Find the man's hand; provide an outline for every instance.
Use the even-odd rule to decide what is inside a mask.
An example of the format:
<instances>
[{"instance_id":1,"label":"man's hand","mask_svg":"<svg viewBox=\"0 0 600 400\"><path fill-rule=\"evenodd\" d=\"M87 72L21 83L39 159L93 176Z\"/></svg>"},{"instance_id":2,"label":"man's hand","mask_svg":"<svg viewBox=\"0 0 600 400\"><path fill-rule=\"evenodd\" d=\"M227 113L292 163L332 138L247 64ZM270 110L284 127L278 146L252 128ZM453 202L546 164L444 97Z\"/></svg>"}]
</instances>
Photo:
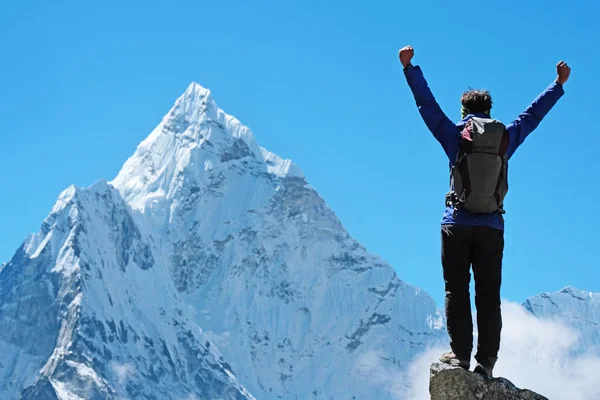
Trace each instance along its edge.
<instances>
[{"instance_id":1,"label":"man's hand","mask_svg":"<svg viewBox=\"0 0 600 400\"><path fill-rule=\"evenodd\" d=\"M414 49L410 46L405 46L399 51L399 55L400 61L404 68L405 68L410 64L411 60L414 55Z\"/></svg>"},{"instance_id":2,"label":"man's hand","mask_svg":"<svg viewBox=\"0 0 600 400\"><path fill-rule=\"evenodd\" d=\"M567 80L568 80L570 75L571 69L564 61L560 61L557 65L557 72L558 76L556 80L556 82L561 83L559 84L564 85Z\"/></svg>"}]
</instances>

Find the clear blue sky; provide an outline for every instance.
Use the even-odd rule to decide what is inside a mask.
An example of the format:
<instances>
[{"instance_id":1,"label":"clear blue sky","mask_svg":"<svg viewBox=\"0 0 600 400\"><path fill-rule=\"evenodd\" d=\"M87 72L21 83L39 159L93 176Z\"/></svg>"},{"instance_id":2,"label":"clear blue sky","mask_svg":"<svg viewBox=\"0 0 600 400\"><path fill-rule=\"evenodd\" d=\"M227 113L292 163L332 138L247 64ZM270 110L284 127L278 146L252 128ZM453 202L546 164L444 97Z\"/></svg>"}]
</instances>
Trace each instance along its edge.
<instances>
[{"instance_id":1,"label":"clear blue sky","mask_svg":"<svg viewBox=\"0 0 600 400\"><path fill-rule=\"evenodd\" d=\"M36 231L61 191L71 183L86 187L100 178L112 179L126 160L193 80L211 89L219 106L252 128L260 145L297 162L352 235L394 266L402 279L426 289L443 307L439 228L449 178L444 152L422 123L396 57L399 48L409 43L416 49L414 63L421 65L439 103L452 119L459 119L459 95L469 86L490 89L494 100L493 116L510 123L555 77L555 63L564 58L573 69L564 97L512 158L502 296L518 301L542 291L555 291L567 285L600 292L599 232L596 212L600 209L600 132L592 118L598 116L600 7L596 2L532 1L474 2L422 1L402 2L304 1L300 2L230 1L116 1L88 2L58 1L3 2L0 8L0 114L0 260L7 261L28 233Z\"/></svg>"}]
</instances>

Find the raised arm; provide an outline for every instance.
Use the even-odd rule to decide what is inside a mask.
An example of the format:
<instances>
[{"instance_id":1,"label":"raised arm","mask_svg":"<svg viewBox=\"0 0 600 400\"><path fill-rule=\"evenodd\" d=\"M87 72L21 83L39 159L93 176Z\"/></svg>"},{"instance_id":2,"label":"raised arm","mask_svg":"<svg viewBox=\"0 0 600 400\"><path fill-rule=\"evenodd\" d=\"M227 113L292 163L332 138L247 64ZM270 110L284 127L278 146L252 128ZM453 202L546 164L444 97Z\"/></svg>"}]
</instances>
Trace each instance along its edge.
<instances>
[{"instance_id":1,"label":"raised arm","mask_svg":"<svg viewBox=\"0 0 600 400\"><path fill-rule=\"evenodd\" d=\"M510 137L510 142L507 151L508 158L510 158L531 132L536 129L542 120L562 96L565 92L563 87L570 75L570 68L563 60L557 64L557 79L550 85L528 106L526 110L517 117L514 121L507 125L507 130Z\"/></svg>"},{"instance_id":2,"label":"raised arm","mask_svg":"<svg viewBox=\"0 0 600 400\"><path fill-rule=\"evenodd\" d=\"M424 77L420 67L411 65L412 58L414 55L414 49L410 46L406 46L400 50L399 55L400 60L404 68L404 73L408 84L413 94L419 111L427 127L433 134L435 138L439 141L451 162L455 159L458 147L458 128L444 113L439 105L436 101Z\"/></svg>"}]
</instances>

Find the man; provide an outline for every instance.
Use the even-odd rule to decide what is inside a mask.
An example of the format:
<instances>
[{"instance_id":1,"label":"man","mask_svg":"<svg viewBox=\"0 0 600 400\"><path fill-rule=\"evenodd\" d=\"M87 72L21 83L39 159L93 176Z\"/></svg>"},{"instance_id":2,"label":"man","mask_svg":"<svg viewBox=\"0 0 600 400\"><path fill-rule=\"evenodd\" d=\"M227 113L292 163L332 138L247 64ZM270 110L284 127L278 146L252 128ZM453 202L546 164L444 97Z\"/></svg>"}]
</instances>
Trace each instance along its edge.
<instances>
[{"instance_id":1,"label":"man","mask_svg":"<svg viewBox=\"0 0 600 400\"><path fill-rule=\"evenodd\" d=\"M537 126L564 93L563 86L570 76L570 68L563 60L557 64L557 77L518 118L506 126L491 117L492 100L489 92L480 90L468 90L461 96L462 120L455 124L444 114L431 92L420 68L411 64L414 53L413 47L407 46L399 50L399 57L408 83L425 124L442 146L450 162L451 174L451 187L446 199L446 208L442 221L442 251L441 255L445 285L445 307L451 350L441 356L440 360L449 364L469 369L473 342L469 286L470 282L470 269L472 265L475 283L475 301L477 312L478 340L475 371L487 377L492 377L499 350L502 324L500 294L502 262L504 246L503 198L508 190L508 161L525 139Z\"/></svg>"}]
</instances>

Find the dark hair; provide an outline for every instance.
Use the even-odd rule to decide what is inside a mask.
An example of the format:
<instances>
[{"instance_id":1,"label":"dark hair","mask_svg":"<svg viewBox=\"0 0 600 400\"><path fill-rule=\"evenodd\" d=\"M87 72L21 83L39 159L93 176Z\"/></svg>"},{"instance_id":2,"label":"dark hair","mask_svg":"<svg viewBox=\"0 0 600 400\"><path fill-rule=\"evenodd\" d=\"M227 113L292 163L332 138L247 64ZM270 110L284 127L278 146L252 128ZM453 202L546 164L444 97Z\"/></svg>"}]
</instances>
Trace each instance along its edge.
<instances>
[{"instance_id":1,"label":"dark hair","mask_svg":"<svg viewBox=\"0 0 600 400\"><path fill-rule=\"evenodd\" d=\"M461 99L462 106L466 109L471 113L486 113L490 111L492 107L492 101L490 93L486 90L480 90L470 88L462 94Z\"/></svg>"}]
</instances>

